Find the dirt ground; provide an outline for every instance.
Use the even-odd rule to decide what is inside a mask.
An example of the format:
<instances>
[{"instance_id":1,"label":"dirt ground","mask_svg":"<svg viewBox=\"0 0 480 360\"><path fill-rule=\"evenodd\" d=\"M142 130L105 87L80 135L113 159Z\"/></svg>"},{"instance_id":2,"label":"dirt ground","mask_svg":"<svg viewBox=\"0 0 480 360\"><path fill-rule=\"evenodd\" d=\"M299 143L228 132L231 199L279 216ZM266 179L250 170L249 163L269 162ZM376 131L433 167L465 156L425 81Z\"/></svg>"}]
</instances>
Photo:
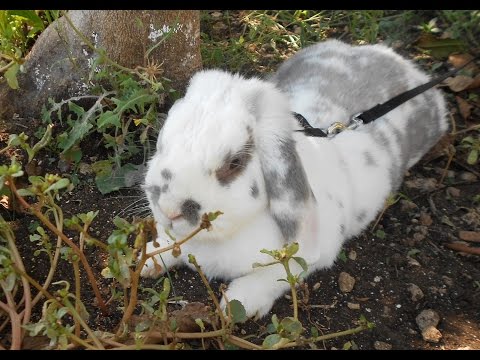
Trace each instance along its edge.
<instances>
[{"instance_id":1,"label":"dirt ground","mask_svg":"<svg viewBox=\"0 0 480 360\"><path fill-rule=\"evenodd\" d=\"M316 327L320 334L340 331L355 327L361 314L376 325L374 329L354 335L334 339L318 344L318 348L341 349L349 342L353 349L480 349L480 256L450 249L446 245L463 239L466 231L475 232L478 237L480 230L480 165L470 166L466 164L464 154L457 154L442 185L437 184L447 164L447 156L436 156L430 161L423 160L409 171L400 190L402 198L384 212L375 229L371 228L346 244L340 257L332 268L316 272L305 281L309 299L299 296L304 300L299 317L306 329ZM92 174L80 175L81 183L70 193L63 196L60 203L67 216L83 212L99 210L99 214L91 228L91 234L105 241L114 228L112 219L120 213L128 218L126 208L142 195L138 189L126 189L104 196L95 187ZM12 224L16 226L17 243L28 270L41 280L49 267L46 255L33 256L33 245L28 239L28 226L34 222L33 216L16 214ZM175 294L190 302L198 301L207 304L212 304L197 274L185 268L173 270L173 283ZM286 297L277 301L270 314L262 320L249 321L238 328L238 336L253 335L249 340L255 342L265 337L265 328L272 314L281 318L292 315L291 301ZM95 306L91 289L85 282L82 290L90 315L90 323L97 324L100 329L110 330L117 325L120 315L118 311L104 318ZM436 327L441 335L438 342L424 340L415 318L426 309L435 310L440 320ZM98 250L88 249L88 258L100 282L100 290L106 298L110 295L110 280L102 279L99 273L105 265L105 256ZM351 292L341 291L338 278L343 271L356 279ZM63 261L57 273L57 279L72 279L72 267ZM479 108L475 108L470 121L478 123ZM458 116L456 104L449 102L450 110ZM156 281L143 279L144 286L153 286ZM213 280L212 287L217 291L221 282ZM7 341L7 333L0 335L0 342ZM45 163L51 155L43 152ZM478 243L468 242L471 247L478 247ZM198 346L200 342L191 342L192 347ZM4 216L12 216L1 210Z\"/></svg>"}]
</instances>

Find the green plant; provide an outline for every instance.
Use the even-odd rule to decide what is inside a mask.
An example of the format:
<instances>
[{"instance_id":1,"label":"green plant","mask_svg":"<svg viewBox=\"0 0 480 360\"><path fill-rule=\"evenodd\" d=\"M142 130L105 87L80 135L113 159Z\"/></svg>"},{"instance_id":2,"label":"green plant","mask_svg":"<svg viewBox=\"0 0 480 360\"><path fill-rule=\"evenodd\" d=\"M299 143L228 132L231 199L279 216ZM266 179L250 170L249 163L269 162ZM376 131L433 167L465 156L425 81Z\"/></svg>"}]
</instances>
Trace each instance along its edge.
<instances>
[{"instance_id":1,"label":"green plant","mask_svg":"<svg viewBox=\"0 0 480 360\"><path fill-rule=\"evenodd\" d=\"M2 74L12 89L18 89L18 84L17 75L34 40L39 33L44 30L46 26L59 17L59 10L48 10L44 11L36 10L0 10L0 74Z\"/></svg>"},{"instance_id":2,"label":"green plant","mask_svg":"<svg viewBox=\"0 0 480 360\"><path fill-rule=\"evenodd\" d=\"M461 141L460 147L467 150L468 152L467 159L467 163L471 165L477 164L479 155L480 147L480 137L466 136Z\"/></svg>"}]
</instances>

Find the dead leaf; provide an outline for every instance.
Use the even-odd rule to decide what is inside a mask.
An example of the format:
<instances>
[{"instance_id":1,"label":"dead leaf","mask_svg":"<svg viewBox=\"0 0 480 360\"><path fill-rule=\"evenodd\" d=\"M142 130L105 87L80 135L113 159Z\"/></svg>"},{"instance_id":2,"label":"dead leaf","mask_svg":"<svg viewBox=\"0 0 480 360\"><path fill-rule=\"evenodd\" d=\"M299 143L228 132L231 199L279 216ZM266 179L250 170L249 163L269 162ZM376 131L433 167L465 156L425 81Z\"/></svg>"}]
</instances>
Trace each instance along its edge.
<instances>
[{"instance_id":1,"label":"dead leaf","mask_svg":"<svg viewBox=\"0 0 480 360\"><path fill-rule=\"evenodd\" d=\"M431 217L428 213L422 212L421 211L420 217L420 221L421 225L428 226L430 226L433 222L433 221Z\"/></svg>"},{"instance_id":2,"label":"dead leaf","mask_svg":"<svg viewBox=\"0 0 480 360\"><path fill-rule=\"evenodd\" d=\"M444 81L451 90L455 92L459 92L464 90L468 88L472 84L474 80L471 77L462 75L458 75L458 76L448 78Z\"/></svg>"},{"instance_id":3,"label":"dead leaf","mask_svg":"<svg viewBox=\"0 0 480 360\"><path fill-rule=\"evenodd\" d=\"M445 246L453 250L464 253L476 255L480 255L480 248L469 247L468 245L459 242L455 242L453 243L447 243Z\"/></svg>"},{"instance_id":4,"label":"dead leaf","mask_svg":"<svg viewBox=\"0 0 480 360\"><path fill-rule=\"evenodd\" d=\"M422 34L417 41L416 45L421 48L430 51L431 55L436 58L442 58L446 57L452 53L462 51L465 46L461 40L453 39L442 39L438 38L431 34Z\"/></svg>"},{"instance_id":5,"label":"dead leaf","mask_svg":"<svg viewBox=\"0 0 480 360\"><path fill-rule=\"evenodd\" d=\"M448 60L454 67L458 69L466 63L470 61L474 58L472 55L464 53L465 54L451 54L448 59ZM467 66L463 69L470 71L474 74L477 74L480 70L478 66L473 62Z\"/></svg>"},{"instance_id":6,"label":"dead leaf","mask_svg":"<svg viewBox=\"0 0 480 360\"><path fill-rule=\"evenodd\" d=\"M468 90L475 89L480 87L480 74L479 74L474 77L472 82L466 89Z\"/></svg>"},{"instance_id":7,"label":"dead leaf","mask_svg":"<svg viewBox=\"0 0 480 360\"><path fill-rule=\"evenodd\" d=\"M467 101L462 98L458 96L456 96L456 98L461 116L466 120L470 117L471 111L473 107L473 106L468 103Z\"/></svg>"},{"instance_id":8,"label":"dead leaf","mask_svg":"<svg viewBox=\"0 0 480 360\"><path fill-rule=\"evenodd\" d=\"M462 240L472 242L476 242L480 243L480 232L470 231L459 231L459 238Z\"/></svg>"}]
</instances>

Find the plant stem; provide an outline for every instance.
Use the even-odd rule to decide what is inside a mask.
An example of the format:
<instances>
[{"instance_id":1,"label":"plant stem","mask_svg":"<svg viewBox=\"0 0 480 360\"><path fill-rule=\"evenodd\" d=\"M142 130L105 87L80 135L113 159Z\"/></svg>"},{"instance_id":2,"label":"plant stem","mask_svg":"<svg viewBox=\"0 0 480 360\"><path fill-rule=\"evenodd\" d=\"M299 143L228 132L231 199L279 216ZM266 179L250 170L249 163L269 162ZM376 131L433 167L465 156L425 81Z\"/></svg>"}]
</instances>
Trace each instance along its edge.
<instances>
[{"instance_id":1,"label":"plant stem","mask_svg":"<svg viewBox=\"0 0 480 360\"><path fill-rule=\"evenodd\" d=\"M298 321L298 307L297 294L295 284L295 278L292 274L290 269L289 262L290 258L285 259L287 260L282 261L283 266L284 266L287 273L287 277L290 287L292 295L293 315L294 319Z\"/></svg>"},{"instance_id":2,"label":"plant stem","mask_svg":"<svg viewBox=\"0 0 480 360\"><path fill-rule=\"evenodd\" d=\"M334 338L350 335L352 335L365 330L369 328L365 327L367 326L361 325L355 328L342 331L328 334L312 338L306 340L306 342L316 342L328 340ZM299 346L303 344L296 342L290 342L285 344L284 344L280 347L283 348L289 348Z\"/></svg>"},{"instance_id":3,"label":"plant stem","mask_svg":"<svg viewBox=\"0 0 480 360\"><path fill-rule=\"evenodd\" d=\"M222 329L226 329L226 327L227 323L222 310L218 301L209 283L204 274L193 255L189 255L189 262L193 264L200 276L202 281L206 287L208 293L210 297L214 303L220 318L221 325Z\"/></svg>"},{"instance_id":4,"label":"plant stem","mask_svg":"<svg viewBox=\"0 0 480 360\"><path fill-rule=\"evenodd\" d=\"M19 314L16 313L15 309L0 301L0 308L8 314L10 318L11 330L12 330L11 337L11 343L10 350L19 350L21 347L22 336L21 320Z\"/></svg>"},{"instance_id":5,"label":"plant stem","mask_svg":"<svg viewBox=\"0 0 480 360\"><path fill-rule=\"evenodd\" d=\"M9 178L9 184L11 189L23 207L27 209L33 213L44 224L54 233L62 239L65 243L71 247L74 252L78 255L85 269L88 278L93 290L99 306L101 310L104 315L108 314L108 310L102 297L97 286L95 278L91 269L85 256L75 244L67 237L54 225L39 211L34 207L29 204L19 195L14 183L13 178Z\"/></svg>"},{"instance_id":6,"label":"plant stem","mask_svg":"<svg viewBox=\"0 0 480 360\"><path fill-rule=\"evenodd\" d=\"M94 333L79 314L69 300L65 297L62 302L70 311L70 313L75 320L79 322L79 323L82 327L87 333L92 341L94 342L97 347L103 350L105 349L103 345ZM75 300L78 301L80 300Z\"/></svg>"},{"instance_id":7,"label":"plant stem","mask_svg":"<svg viewBox=\"0 0 480 360\"><path fill-rule=\"evenodd\" d=\"M80 310L81 289L80 278L80 274L78 260L73 260L72 263L74 271L75 285L75 310L78 314ZM80 325L75 319L75 336L80 337Z\"/></svg>"},{"instance_id":8,"label":"plant stem","mask_svg":"<svg viewBox=\"0 0 480 360\"><path fill-rule=\"evenodd\" d=\"M16 246L14 234L9 226L6 226L6 230L2 231L4 236L7 240L8 245L15 264L19 268L25 272L25 269L22 258ZM23 318L22 323L24 325L30 321L32 305L31 291L27 280L21 278L24 295L23 299L25 302L25 306L23 310L20 315ZM22 339L23 337L24 331L22 328ZM0 219L4 222L3 218Z\"/></svg>"},{"instance_id":9,"label":"plant stem","mask_svg":"<svg viewBox=\"0 0 480 360\"><path fill-rule=\"evenodd\" d=\"M150 253L146 254L147 259L156 255L167 251L172 249L177 246L181 245L192 238L202 230L203 230L203 228L199 227L191 233L185 238L169 246L160 249Z\"/></svg>"}]
</instances>

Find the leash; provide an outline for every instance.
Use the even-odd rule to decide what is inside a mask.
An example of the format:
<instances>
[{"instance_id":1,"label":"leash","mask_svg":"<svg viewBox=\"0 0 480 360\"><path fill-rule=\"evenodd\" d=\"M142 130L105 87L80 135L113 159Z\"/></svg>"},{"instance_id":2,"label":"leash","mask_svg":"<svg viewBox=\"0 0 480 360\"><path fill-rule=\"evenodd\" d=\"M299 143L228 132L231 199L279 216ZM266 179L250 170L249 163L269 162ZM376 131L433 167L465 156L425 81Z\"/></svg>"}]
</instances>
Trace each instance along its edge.
<instances>
[{"instance_id":1,"label":"leash","mask_svg":"<svg viewBox=\"0 0 480 360\"><path fill-rule=\"evenodd\" d=\"M340 132L346 130L352 130L363 124L367 124L379 118L414 97L428 90L448 78L457 73L469 64L480 58L480 54L457 69L452 70L441 76L426 83L404 92L381 104L378 104L370 109L354 115L350 117L350 123L346 125L340 122L336 122L329 126L326 131L319 128L312 127L306 119L299 113L293 112L294 117L298 120L299 125L303 127L303 130L295 130L303 133L307 136L316 137L324 137L331 138Z\"/></svg>"}]
</instances>

